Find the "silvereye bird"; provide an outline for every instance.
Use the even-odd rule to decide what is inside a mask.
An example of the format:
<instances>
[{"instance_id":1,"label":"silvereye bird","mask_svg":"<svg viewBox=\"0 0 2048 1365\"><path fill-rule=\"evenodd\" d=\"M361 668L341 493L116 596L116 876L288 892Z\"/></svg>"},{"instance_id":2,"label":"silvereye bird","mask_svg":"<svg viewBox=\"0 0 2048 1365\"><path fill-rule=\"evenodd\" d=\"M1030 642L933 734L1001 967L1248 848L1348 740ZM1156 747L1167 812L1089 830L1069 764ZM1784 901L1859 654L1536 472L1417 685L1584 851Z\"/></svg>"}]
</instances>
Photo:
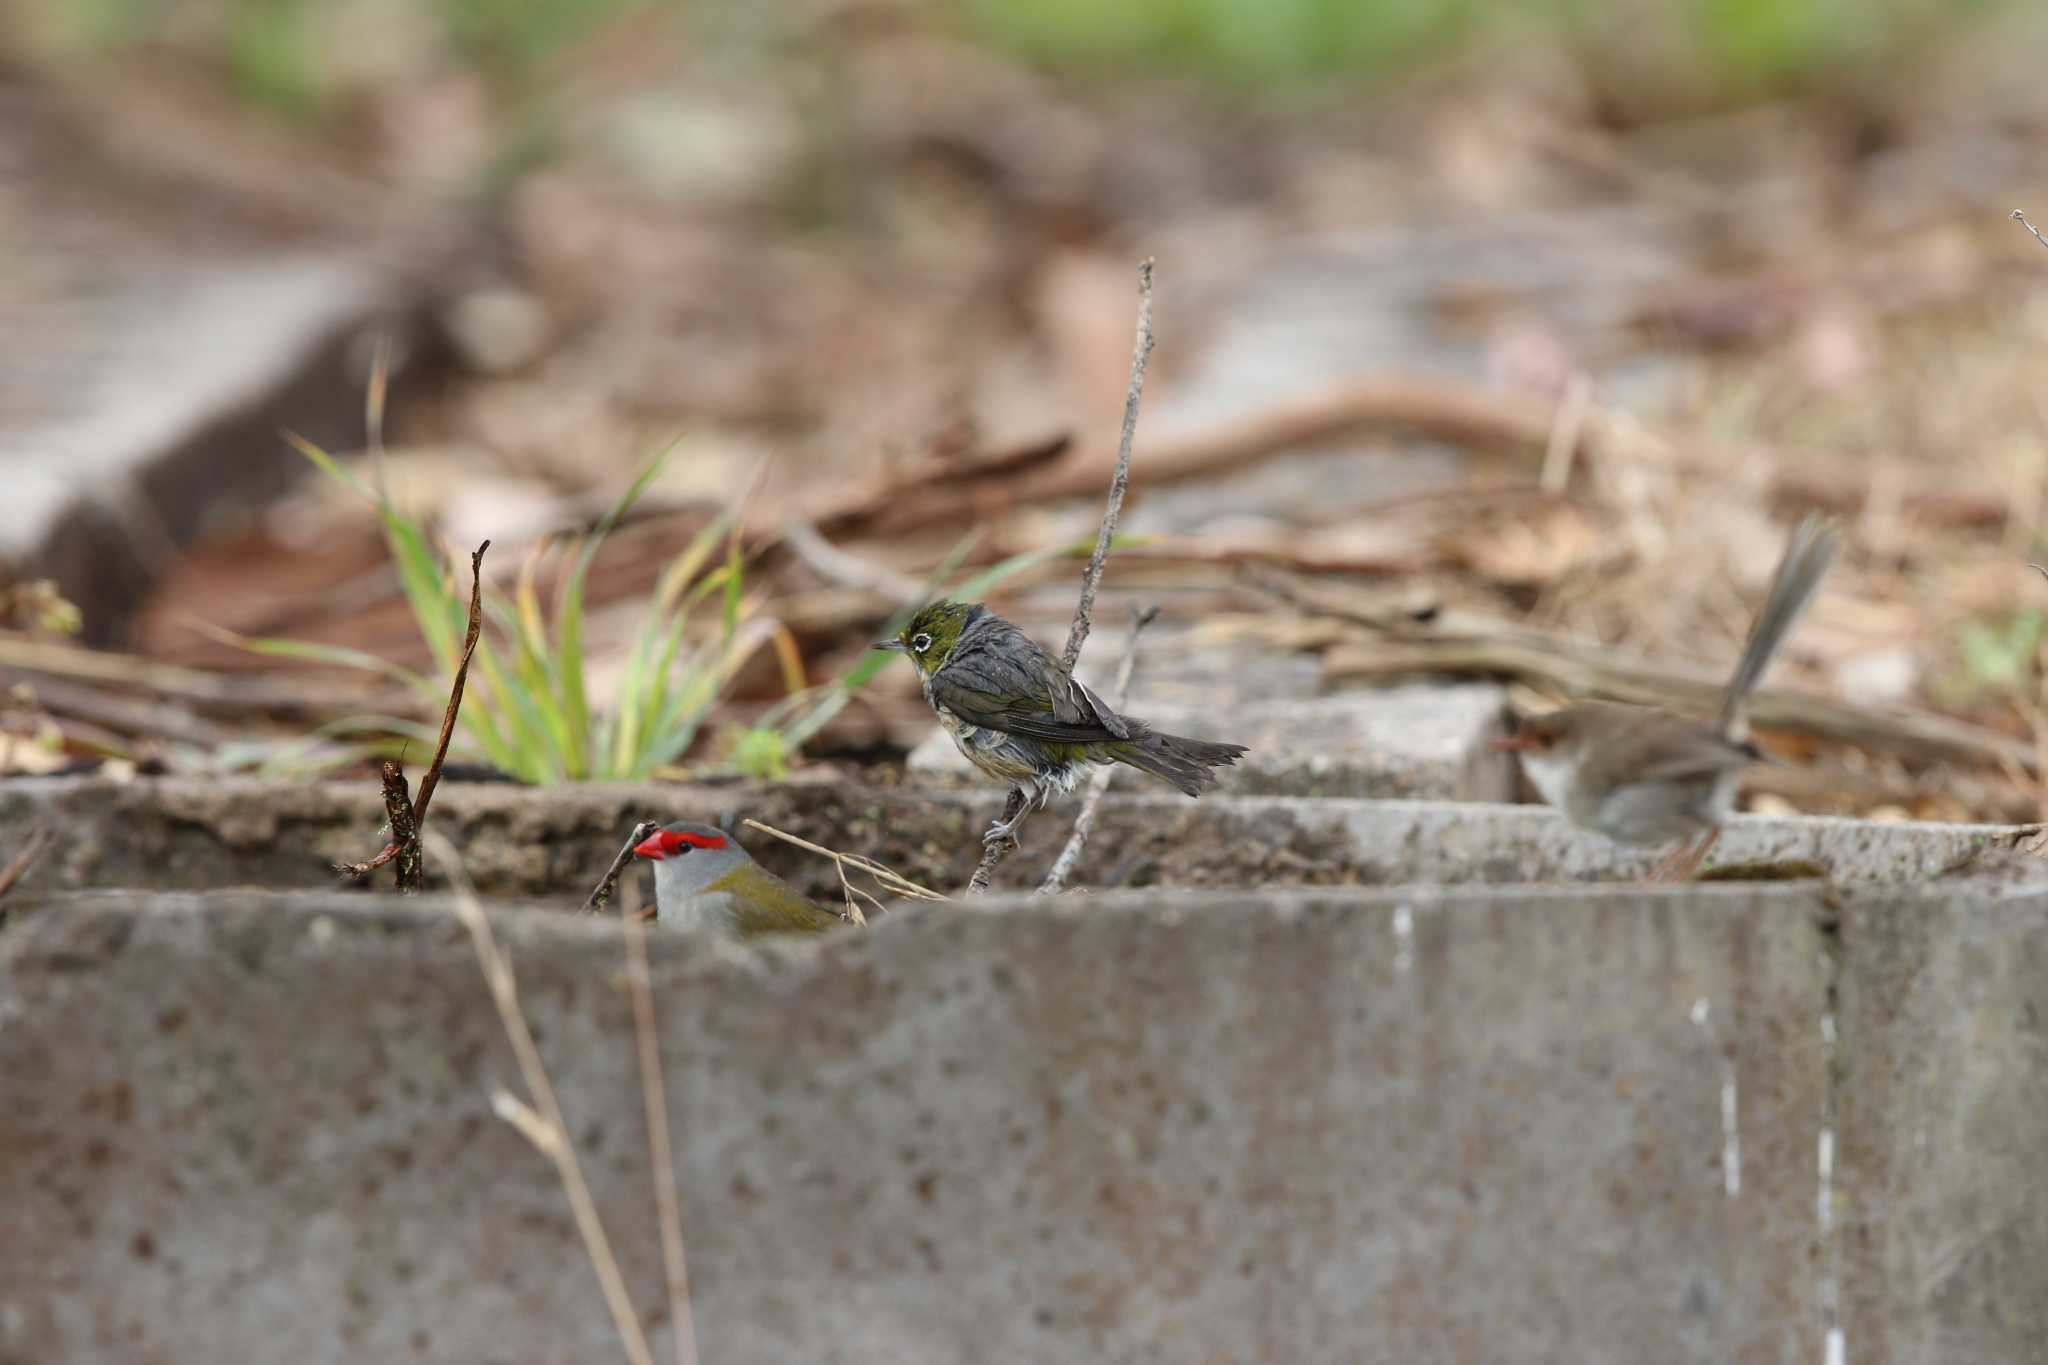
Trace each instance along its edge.
<instances>
[{"instance_id":1,"label":"silvereye bird","mask_svg":"<svg viewBox=\"0 0 2048 1365\"><path fill-rule=\"evenodd\" d=\"M1583 702L1525 721L1511 737L1493 742L1496 748L1519 751L1524 770L1543 797L1578 826L1631 845L1678 844L1650 876L1687 876L1703 862L1731 808L1741 772L1762 755L1749 740L1748 710L1751 697L1780 644L1813 597L1838 548L1837 531L1811 515L1794 530L1726 691L1717 721L1711 726L1653 707L1601 702Z\"/></svg>"},{"instance_id":2,"label":"silvereye bird","mask_svg":"<svg viewBox=\"0 0 2048 1365\"><path fill-rule=\"evenodd\" d=\"M877 642L874 647L908 654L920 673L924 695L964 756L980 770L1011 785L1024 799L1014 819L994 823L984 837L987 843L1012 836L1026 814L1069 790L1088 765L1123 763L1160 778L1193 798L1215 780L1215 767L1234 763L1246 746L1197 740L1156 732L1141 720L1119 715L1022 630L981 605L941 600L920 608L896 638Z\"/></svg>"},{"instance_id":3,"label":"silvereye bird","mask_svg":"<svg viewBox=\"0 0 2048 1365\"><path fill-rule=\"evenodd\" d=\"M715 826L673 822L637 844L632 852L655 863L656 919L686 928L702 928L735 940L761 934L821 932L844 923L839 915L808 900L782 879L760 867L730 835Z\"/></svg>"}]
</instances>

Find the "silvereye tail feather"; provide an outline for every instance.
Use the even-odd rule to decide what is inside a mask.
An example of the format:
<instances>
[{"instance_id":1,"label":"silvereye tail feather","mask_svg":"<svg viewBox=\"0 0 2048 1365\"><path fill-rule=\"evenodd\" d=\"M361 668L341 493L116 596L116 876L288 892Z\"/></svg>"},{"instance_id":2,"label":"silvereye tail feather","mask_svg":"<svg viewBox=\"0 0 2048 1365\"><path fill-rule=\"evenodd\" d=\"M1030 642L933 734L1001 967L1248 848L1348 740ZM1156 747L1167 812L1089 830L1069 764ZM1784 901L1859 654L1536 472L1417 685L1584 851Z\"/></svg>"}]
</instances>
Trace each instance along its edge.
<instances>
[{"instance_id":1,"label":"silvereye tail feather","mask_svg":"<svg viewBox=\"0 0 2048 1365\"><path fill-rule=\"evenodd\" d=\"M964 756L978 769L1012 786L1025 800L1015 820L990 827L989 840L1010 836L1025 814L1070 789L1087 765L1122 763L1154 776L1192 797L1215 780L1215 767L1235 763L1246 747L1154 732L1144 721L1120 715L1019 628L980 605L942 600L920 608L896 638L878 642L875 647L905 653L918 668L925 697Z\"/></svg>"},{"instance_id":2,"label":"silvereye tail feather","mask_svg":"<svg viewBox=\"0 0 2048 1365\"><path fill-rule=\"evenodd\" d=\"M657 917L662 923L707 930L737 940L762 934L820 932L842 924L841 916L806 899L785 881L759 866L730 835L715 826L682 822L666 825L634 848L635 855L654 861Z\"/></svg>"}]
</instances>

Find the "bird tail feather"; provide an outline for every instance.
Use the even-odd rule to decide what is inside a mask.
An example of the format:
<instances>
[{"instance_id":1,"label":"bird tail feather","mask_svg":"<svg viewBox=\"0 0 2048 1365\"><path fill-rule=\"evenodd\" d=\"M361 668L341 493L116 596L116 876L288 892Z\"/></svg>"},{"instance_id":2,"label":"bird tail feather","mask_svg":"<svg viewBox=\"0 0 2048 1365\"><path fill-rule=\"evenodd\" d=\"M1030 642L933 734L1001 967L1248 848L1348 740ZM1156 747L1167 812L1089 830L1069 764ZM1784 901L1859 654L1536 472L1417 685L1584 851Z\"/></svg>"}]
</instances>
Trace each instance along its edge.
<instances>
[{"instance_id":1,"label":"bird tail feather","mask_svg":"<svg viewBox=\"0 0 2048 1365\"><path fill-rule=\"evenodd\" d=\"M1718 723L1722 733L1736 742L1747 741L1749 700L1786 635L1812 599L1838 549L1839 537L1834 525L1810 514L1795 529L1778 567L1725 695Z\"/></svg>"},{"instance_id":2,"label":"bird tail feather","mask_svg":"<svg viewBox=\"0 0 2048 1365\"><path fill-rule=\"evenodd\" d=\"M1163 780L1189 796L1198 796L1201 790L1215 781L1217 766L1232 765L1247 749L1243 745L1206 741L1155 732L1110 746L1110 752L1116 760Z\"/></svg>"}]
</instances>

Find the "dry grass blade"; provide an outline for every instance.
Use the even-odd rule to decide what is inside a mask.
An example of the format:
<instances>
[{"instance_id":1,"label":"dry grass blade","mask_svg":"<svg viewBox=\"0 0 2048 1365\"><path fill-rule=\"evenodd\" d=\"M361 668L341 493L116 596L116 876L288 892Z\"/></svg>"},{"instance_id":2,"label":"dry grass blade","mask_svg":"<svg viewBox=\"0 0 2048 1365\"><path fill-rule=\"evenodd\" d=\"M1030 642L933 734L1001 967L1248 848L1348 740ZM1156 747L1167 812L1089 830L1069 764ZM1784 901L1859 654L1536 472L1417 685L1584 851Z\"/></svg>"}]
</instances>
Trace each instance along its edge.
<instances>
[{"instance_id":1,"label":"dry grass blade","mask_svg":"<svg viewBox=\"0 0 2048 1365\"><path fill-rule=\"evenodd\" d=\"M435 855L448 868L455 887L454 912L468 933L485 981L531 1099L525 1101L500 1090L493 1100L494 1111L519 1132L554 1165L626 1354L632 1365L653 1365L652 1353L568 1134L569 1129L520 1002L512 965L498 944L488 916L468 880L455 849L439 836L431 836L438 846Z\"/></svg>"},{"instance_id":2,"label":"dry grass blade","mask_svg":"<svg viewBox=\"0 0 2048 1365\"><path fill-rule=\"evenodd\" d=\"M861 855L840 852L809 841L751 818L745 818L742 823L753 829L834 861L847 894L851 920L864 924L865 918L852 899L856 895L864 897L880 911L884 908L873 896L852 886L846 876L846 869L850 867L869 874L887 891L907 898L934 901L946 901L950 898L911 881L879 862Z\"/></svg>"},{"instance_id":3,"label":"dry grass blade","mask_svg":"<svg viewBox=\"0 0 2048 1365\"><path fill-rule=\"evenodd\" d=\"M4 897L28 870L54 837L48 826L37 826L31 833L23 847L0 871L0 897Z\"/></svg>"},{"instance_id":4,"label":"dry grass blade","mask_svg":"<svg viewBox=\"0 0 2048 1365\"><path fill-rule=\"evenodd\" d=\"M1070 836L1035 895L1053 895L1063 890L1092 832L1099 804L1111 781L1115 765L1104 764L1092 773ZM1134 609L1132 623L1114 683L1113 705L1120 709L1126 704L1141 632L1159 614L1157 605L1140 610Z\"/></svg>"},{"instance_id":5,"label":"dry grass blade","mask_svg":"<svg viewBox=\"0 0 2048 1365\"><path fill-rule=\"evenodd\" d=\"M676 1181L644 926L634 915L620 916L629 967L627 981L634 1019L636 1044L665 1269L665 1278L678 1365L696 1365L698 1357L683 1239L680 1200Z\"/></svg>"}]
</instances>

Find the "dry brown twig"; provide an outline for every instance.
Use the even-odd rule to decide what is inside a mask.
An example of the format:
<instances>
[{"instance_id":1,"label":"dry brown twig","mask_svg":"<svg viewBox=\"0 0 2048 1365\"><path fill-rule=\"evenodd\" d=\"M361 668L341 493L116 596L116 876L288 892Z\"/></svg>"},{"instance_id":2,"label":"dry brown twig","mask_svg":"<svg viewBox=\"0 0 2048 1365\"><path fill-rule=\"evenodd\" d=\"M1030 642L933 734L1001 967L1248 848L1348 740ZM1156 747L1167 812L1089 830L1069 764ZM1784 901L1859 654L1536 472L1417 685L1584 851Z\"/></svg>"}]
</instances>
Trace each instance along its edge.
<instances>
[{"instance_id":1,"label":"dry brown twig","mask_svg":"<svg viewBox=\"0 0 2048 1365\"><path fill-rule=\"evenodd\" d=\"M581 908L583 913L594 913L603 909L610 899L623 872L638 845L660 828L658 821L646 820L636 824L604 876L590 894Z\"/></svg>"},{"instance_id":2,"label":"dry brown twig","mask_svg":"<svg viewBox=\"0 0 2048 1365\"><path fill-rule=\"evenodd\" d=\"M880 913L886 909L875 896L852 885L847 875L848 866L870 874L886 890L908 898L932 901L946 901L950 898L910 881L879 862L861 855L844 853L827 848L751 818L746 818L741 822L751 828L834 861L846 899L847 913L844 918L857 925L865 925L867 921L855 898L864 898Z\"/></svg>"},{"instance_id":3,"label":"dry brown twig","mask_svg":"<svg viewBox=\"0 0 2048 1365\"><path fill-rule=\"evenodd\" d=\"M1136 329L1118 446L1097 543L1084 572L1081 590L1061 661L1070 673L1090 630L1092 608L1129 481L1132 449L1148 361L1153 345L1152 305L1154 261L1149 256L1140 264ZM986 892L997 864L1018 845L1014 837L1007 836L986 843L979 863L965 891L969 896ZM1025 807L1022 791L1012 788L1000 820L1013 826Z\"/></svg>"},{"instance_id":4,"label":"dry brown twig","mask_svg":"<svg viewBox=\"0 0 2048 1365\"><path fill-rule=\"evenodd\" d=\"M47 826L39 826L33 829L23 847L0 871L0 897L4 897L28 870L54 837Z\"/></svg>"},{"instance_id":5,"label":"dry brown twig","mask_svg":"<svg viewBox=\"0 0 2048 1365\"><path fill-rule=\"evenodd\" d=\"M472 587L464 646L456 668L436 747L415 799L410 798L401 762L387 759L381 767L383 792L392 836L383 850L365 863L339 865L336 870L345 879L358 878L395 859L398 890L414 894L424 889L424 867L420 839L432 797L438 785L465 689L467 671L480 636L482 615L480 571L482 560L491 542L485 539L471 557ZM381 391L375 400L381 405Z\"/></svg>"},{"instance_id":6,"label":"dry brown twig","mask_svg":"<svg viewBox=\"0 0 2048 1365\"><path fill-rule=\"evenodd\" d=\"M1746 441L1739 447L1586 403L1575 411L1541 396L1492 390L1472 383L1416 374L1386 372L1355 375L1204 431L1151 444L1139 482L1147 486L1239 470L1250 461L1365 431L1412 431L1466 447L1544 453L1554 479L1574 461L1633 461L1648 458L1677 472L1724 479L1727 470L1749 460L1769 472L1770 496L1784 503L1843 512L1856 511L1865 501L1873 469L1889 471L1901 480L1903 509L1928 522L1965 527L2003 526L2011 513L2004 496L1926 478L1921 463L1803 452L1796 460L1776 454L1761 442ZM998 486L987 481L907 491L895 499L820 513L821 526L898 532L992 515L1007 508L1087 495L1113 468L1107 448L1080 446L1056 464Z\"/></svg>"},{"instance_id":7,"label":"dry brown twig","mask_svg":"<svg viewBox=\"0 0 2048 1365\"><path fill-rule=\"evenodd\" d=\"M1034 894L1044 896L1062 892L1092 832L1099 804L1111 781L1115 765L1104 764L1092 773L1068 840L1041 885ZM1135 608L1125 648L1115 679L1113 705L1120 709L1126 704L1141 631L1158 615L1160 608L1156 605L1140 610Z\"/></svg>"},{"instance_id":8,"label":"dry brown twig","mask_svg":"<svg viewBox=\"0 0 2048 1365\"><path fill-rule=\"evenodd\" d=\"M128 655L59 643L0 636L0 669L133 689L212 713L234 713L249 710L294 714L319 714L362 704L361 692L312 682L279 684L253 678L207 672Z\"/></svg>"},{"instance_id":9,"label":"dry brown twig","mask_svg":"<svg viewBox=\"0 0 2048 1365\"><path fill-rule=\"evenodd\" d=\"M814 524L800 517L792 516L784 521L782 528L783 542L798 560L827 581L844 586L858 588L898 601L911 601L921 598L925 587L919 580L841 549L827 540Z\"/></svg>"}]
</instances>

